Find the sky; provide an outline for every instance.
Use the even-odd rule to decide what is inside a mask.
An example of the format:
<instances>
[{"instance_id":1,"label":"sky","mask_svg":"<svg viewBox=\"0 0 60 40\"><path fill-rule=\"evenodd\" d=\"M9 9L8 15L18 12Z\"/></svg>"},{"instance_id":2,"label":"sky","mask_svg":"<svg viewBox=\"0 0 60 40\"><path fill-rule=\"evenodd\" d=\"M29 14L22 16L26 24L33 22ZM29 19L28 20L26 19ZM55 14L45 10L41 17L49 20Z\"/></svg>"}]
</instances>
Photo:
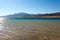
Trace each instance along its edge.
<instances>
[{"instance_id":1,"label":"sky","mask_svg":"<svg viewBox=\"0 0 60 40\"><path fill-rule=\"evenodd\" d=\"M60 0L0 0L0 16L13 14L15 13L24 12L31 14L38 14L38 13L42 14L47 13L60 12Z\"/></svg>"}]
</instances>

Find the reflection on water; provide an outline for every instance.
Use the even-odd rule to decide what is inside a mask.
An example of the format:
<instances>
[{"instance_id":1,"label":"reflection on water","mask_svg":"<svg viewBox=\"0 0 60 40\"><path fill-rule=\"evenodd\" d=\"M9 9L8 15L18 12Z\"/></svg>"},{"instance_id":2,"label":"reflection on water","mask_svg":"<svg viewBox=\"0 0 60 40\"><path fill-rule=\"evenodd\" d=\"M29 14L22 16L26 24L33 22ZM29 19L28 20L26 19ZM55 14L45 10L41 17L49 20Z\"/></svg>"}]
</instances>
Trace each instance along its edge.
<instances>
[{"instance_id":1,"label":"reflection on water","mask_svg":"<svg viewBox=\"0 0 60 40\"><path fill-rule=\"evenodd\" d=\"M60 21L58 20L45 20L47 19L43 20L21 20L23 19L19 20L12 20L1 18L0 19L0 40L59 40L60 38Z\"/></svg>"},{"instance_id":2,"label":"reflection on water","mask_svg":"<svg viewBox=\"0 0 60 40\"><path fill-rule=\"evenodd\" d=\"M0 30L3 30L4 28L4 26L2 26L2 21L3 23L4 18L0 18Z\"/></svg>"}]
</instances>

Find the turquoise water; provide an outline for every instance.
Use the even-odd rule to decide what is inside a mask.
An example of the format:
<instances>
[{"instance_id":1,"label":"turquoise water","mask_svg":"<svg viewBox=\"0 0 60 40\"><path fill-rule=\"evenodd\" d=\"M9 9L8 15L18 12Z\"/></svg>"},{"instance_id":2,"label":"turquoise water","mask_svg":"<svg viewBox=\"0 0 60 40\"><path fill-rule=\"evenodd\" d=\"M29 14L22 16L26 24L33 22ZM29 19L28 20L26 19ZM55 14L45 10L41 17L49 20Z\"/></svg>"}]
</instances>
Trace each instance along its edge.
<instances>
[{"instance_id":1,"label":"turquoise water","mask_svg":"<svg viewBox=\"0 0 60 40\"><path fill-rule=\"evenodd\" d=\"M60 20L60 18L9 18L9 20Z\"/></svg>"}]
</instances>

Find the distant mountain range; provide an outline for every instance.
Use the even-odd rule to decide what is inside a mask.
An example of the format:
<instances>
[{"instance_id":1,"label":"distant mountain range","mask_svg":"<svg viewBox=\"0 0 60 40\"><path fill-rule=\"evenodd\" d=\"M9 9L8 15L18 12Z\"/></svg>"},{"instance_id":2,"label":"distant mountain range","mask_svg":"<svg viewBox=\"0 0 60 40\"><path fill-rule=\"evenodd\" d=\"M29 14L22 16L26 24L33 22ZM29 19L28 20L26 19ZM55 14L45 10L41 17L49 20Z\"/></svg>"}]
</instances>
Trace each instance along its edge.
<instances>
[{"instance_id":1,"label":"distant mountain range","mask_svg":"<svg viewBox=\"0 0 60 40\"><path fill-rule=\"evenodd\" d=\"M17 13L12 15L5 16L5 17L14 18L60 18L60 12L53 13L45 14L30 14L22 12L21 13Z\"/></svg>"}]
</instances>

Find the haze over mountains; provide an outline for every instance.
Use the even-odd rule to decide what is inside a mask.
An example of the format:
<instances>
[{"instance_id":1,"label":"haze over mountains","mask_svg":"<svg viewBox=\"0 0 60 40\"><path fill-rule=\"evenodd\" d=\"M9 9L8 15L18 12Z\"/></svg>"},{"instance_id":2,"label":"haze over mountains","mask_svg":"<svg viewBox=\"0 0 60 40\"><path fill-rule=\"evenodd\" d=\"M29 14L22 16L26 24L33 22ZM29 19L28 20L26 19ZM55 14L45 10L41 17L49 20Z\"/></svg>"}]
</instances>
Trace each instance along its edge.
<instances>
[{"instance_id":1,"label":"haze over mountains","mask_svg":"<svg viewBox=\"0 0 60 40\"><path fill-rule=\"evenodd\" d=\"M22 12L21 13L17 13L12 15L5 16L5 17L16 18L60 18L60 12L53 13L47 14L49 13L45 14L30 14Z\"/></svg>"}]
</instances>

